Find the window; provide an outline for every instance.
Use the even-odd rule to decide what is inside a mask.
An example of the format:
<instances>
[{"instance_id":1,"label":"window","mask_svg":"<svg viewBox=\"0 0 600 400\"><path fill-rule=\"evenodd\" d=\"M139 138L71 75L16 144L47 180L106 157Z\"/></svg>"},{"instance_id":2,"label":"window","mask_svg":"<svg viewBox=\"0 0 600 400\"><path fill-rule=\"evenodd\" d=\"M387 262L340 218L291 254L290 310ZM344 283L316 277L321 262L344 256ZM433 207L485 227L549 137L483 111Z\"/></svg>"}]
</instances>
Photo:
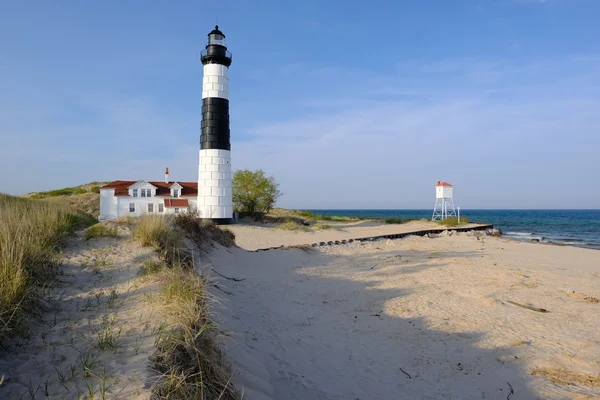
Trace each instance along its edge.
<instances>
[{"instance_id":1,"label":"window","mask_svg":"<svg viewBox=\"0 0 600 400\"><path fill-rule=\"evenodd\" d=\"M148 211L149 213L153 213L153 203L148 203Z\"/></svg>"},{"instance_id":2,"label":"window","mask_svg":"<svg viewBox=\"0 0 600 400\"><path fill-rule=\"evenodd\" d=\"M152 189L147 189L146 192L146 196L148 197L152 197Z\"/></svg>"},{"instance_id":3,"label":"window","mask_svg":"<svg viewBox=\"0 0 600 400\"><path fill-rule=\"evenodd\" d=\"M146 189L141 189L141 197L146 197Z\"/></svg>"},{"instance_id":4,"label":"window","mask_svg":"<svg viewBox=\"0 0 600 400\"><path fill-rule=\"evenodd\" d=\"M176 189L174 189L173 192L173 197L177 198L178 196L179 198L179 191Z\"/></svg>"},{"instance_id":5,"label":"window","mask_svg":"<svg viewBox=\"0 0 600 400\"><path fill-rule=\"evenodd\" d=\"M162 204L158 204L158 212L161 213L164 211L164 205Z\"/></svg>"},{"instance_id":6,"label":"window","mask_svg":"<svg viewBox=\"0 0 600 400\"><path fill-rule=\"evenodd\" d=\"M138 191L137 189L133 189L132 193L133 197L138 197Z\"/></svg>"},{"instance_id":7,"label":"window","mask_svg":"<svg viewBox=\"0 0 600 400\"><path fill-rule=\"evenodd\" d=\"M130 213L134 213L135 211L135 203L129 203L129 211Z\"/></svg>"},{"instance_id":8,"label":"window","mask_svg":"<svg viewBox=\"0 0 600 400\"><path fill-rule=\"evenodd\" d=\"M174 213L179 213L179 208L174 208Z\"/></svg>"}]
</instances>

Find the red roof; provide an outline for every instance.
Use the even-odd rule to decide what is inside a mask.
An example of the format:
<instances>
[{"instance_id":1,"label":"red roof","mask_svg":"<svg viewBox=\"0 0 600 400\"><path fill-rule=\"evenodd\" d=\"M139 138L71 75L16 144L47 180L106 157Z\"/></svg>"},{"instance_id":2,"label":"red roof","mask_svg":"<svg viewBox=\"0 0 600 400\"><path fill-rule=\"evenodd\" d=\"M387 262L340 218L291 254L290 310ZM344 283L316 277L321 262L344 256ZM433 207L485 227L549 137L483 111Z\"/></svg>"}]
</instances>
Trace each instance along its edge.
<instances>
[{"instance_id":1,"label":"red roof","mask_svg":"<svg viewBox=\"0 0 600 400\"><path fill-rule=\"evenodd\" d=\"M187 207L189 206L188 199L164 199L164 203L165 207Z\"/></svg>"},{"instance_id":2,"label":"red roof","mask_svg":"<svg viewBox=\"0 0 600 400\"><path fill-rule=\"evenodd\" d=\"M198 186L197 182L169 182L168 183L161 181L148 181L148 183L156 187L157 187L156 196L170 197L170 187L176 183L182 187L182 192L180 197L191 196L198 196ZM118 180L101 187L103 189L107 188L108 189L112 188L115 189L115 196L129 196L128 188L138 182L136 181L130 181Z\"/></svg>"},{"instance_id":3,"label":"red roof","mask_svg":"<svg viewBox=\"0 0 600 400\"><path fill-rule=\"evenodd\" d=\"M452 184L445 182L441 182L439 180L436 186L446 186L451 187L454 185L450 185Z\"/></svg>"}]
</instances>

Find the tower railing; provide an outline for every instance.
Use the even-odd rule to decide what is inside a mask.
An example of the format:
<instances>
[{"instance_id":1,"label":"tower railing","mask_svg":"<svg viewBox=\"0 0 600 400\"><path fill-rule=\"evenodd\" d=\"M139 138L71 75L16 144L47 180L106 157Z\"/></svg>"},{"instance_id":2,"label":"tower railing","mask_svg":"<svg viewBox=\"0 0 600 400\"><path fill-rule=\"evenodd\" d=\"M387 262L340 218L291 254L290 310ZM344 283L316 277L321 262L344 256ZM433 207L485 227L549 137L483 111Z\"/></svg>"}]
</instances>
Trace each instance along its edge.
<instances>
[{"instance_id":1,"label":"tower railing","mask_svg":"<svg viewBox=\"0 0 600 400\"><path fill-rule=\"evenodd\" d=\"M201 51L201 55L199 56L203 57L215 55L217 54L208 54L208 50L206 49L205 49ZM232 59L232 53L226 50L225 53L225 57Z\"/></svg>"}]
</instances>

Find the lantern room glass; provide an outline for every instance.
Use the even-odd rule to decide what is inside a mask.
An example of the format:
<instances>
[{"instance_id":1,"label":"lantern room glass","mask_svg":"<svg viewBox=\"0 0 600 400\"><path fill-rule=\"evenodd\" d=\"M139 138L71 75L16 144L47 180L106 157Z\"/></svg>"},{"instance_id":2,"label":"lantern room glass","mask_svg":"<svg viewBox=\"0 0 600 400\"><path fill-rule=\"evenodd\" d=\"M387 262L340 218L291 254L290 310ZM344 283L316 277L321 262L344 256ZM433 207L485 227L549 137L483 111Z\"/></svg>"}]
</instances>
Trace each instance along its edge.
<instances>
[{"instance_id":1,"label":"lantern room glass","mask_svg":"<svg viewBox=\"0 0 600 400\"><path fill-rule=\"evenodd\" d=\"M225 46L225 38L223 35L214 33L216 34L210 34L209 37L208 45L218 45Z\"/></svg>"}]
</instances>

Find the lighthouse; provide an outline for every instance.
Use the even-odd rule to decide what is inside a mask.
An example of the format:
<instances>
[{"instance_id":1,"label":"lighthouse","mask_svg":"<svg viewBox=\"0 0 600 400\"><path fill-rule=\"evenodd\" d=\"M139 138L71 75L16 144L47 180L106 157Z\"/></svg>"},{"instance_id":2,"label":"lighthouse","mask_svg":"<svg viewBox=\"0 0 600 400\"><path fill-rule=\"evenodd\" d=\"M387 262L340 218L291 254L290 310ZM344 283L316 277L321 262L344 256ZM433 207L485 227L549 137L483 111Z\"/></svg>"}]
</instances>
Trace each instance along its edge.
<instances>
[{"instance_id":1,"label":"lighthouse","mask_svg":"<svg viewBox=\"0 0 600 400\"><path fill-rule=\"evenodd\" d=\"M432 217L432 220L443 220L452 217L456 217L456 214L453 201L453 185L446 182L442 182L438 180L436 186L436 201Z\"/></svg>"},{"instance_id":2,"label":"lighthouse","mask_svg":"<svg viewBox=\"0 0 600 400\"><path fill-rule=\"evenodd\" d=\"M216 25L214 29L208 35L208 41L204 49L201 53L201 61L203 65L202 102L202 117L200 143L197 205L201 219L210 220L220 225L232 222L233 207L232 198L232 176L229 116L228 71L232 61L232 56L225 44L225 36Z\"/></svg>"}]
</instances>

